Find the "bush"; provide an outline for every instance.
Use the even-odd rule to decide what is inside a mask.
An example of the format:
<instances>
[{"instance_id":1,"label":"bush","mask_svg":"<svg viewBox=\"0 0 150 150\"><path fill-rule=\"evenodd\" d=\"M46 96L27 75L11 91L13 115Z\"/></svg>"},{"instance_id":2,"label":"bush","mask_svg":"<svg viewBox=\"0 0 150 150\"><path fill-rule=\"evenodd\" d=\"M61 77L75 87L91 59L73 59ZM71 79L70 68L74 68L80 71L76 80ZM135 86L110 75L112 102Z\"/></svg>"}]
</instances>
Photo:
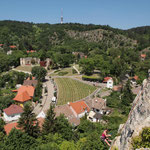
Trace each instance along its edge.
<instances>
[{"instance_id":1,"label":"bush","mask_svg":"<svg viewBox=\"0 0 150 150\"><path fill-rule=\"evenodd\" d=\"M99 81L100 83L101 79L102 78L92 77L88 76L84 75L83 77L82 75L82 79L88 81L95 81L93 82Z\"/></svg>"},{"instance_id":2,"label":"bush","mask_svg":"<svg viewBox=\"0 0 150 150\"><path fill-rule=\"evenodd\" d=\"M69 73L67 72L59 72L58 75L63 76Z\"/></svg>"},{"instance_id":3,"label":"bush","mask_svg":"<svg viewBox=\"0 0 150 150\"><path fill-rule=\"evenodd\" d=\"M75 74L78 72L74 69L72 69L72 73Z\"/></svg>"}]
</instances>

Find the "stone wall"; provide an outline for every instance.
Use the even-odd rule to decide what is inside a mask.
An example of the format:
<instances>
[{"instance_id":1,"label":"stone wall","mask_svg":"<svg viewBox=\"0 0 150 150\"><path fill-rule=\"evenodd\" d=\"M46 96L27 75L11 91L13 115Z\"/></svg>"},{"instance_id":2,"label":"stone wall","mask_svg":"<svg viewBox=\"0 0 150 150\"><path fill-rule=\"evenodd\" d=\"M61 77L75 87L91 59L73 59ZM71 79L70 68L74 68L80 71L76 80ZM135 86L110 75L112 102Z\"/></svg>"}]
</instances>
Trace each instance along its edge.
<instances>
[{"instance_id":1,"label":"stone wall","mask_svg":"<svg viewBox=\"0 0 150 150\"><path fill-rule=\"evenodd\" d=\"M129 114L127 122L123 125L122 129L120 129L120 136L116 137L114 141L114 143L111 148L111 150L113 150L113 147L117 147L120 150L132 150L132 143L131 145L132 137L138 136L140 132L141 132L144 127L150 127L150 77L149 79L145 79L143 82L143 84L139 93L136 97L133 103L132 108Z\"/></svg>"}]
</instances>

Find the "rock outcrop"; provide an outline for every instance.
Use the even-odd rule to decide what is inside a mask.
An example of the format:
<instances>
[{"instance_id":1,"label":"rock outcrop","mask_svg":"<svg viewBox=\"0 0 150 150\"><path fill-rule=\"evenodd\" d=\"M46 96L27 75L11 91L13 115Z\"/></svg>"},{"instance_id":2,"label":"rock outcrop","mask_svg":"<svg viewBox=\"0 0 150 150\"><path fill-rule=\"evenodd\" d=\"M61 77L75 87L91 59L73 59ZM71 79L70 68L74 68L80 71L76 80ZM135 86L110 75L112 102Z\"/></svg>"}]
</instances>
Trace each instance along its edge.
<instances>
[{"instance_id":1,"label":"rock outcrop","mask_svg":"<svg viewBox=\"0 0 150 150\"><path fill-rule=\"evenodd\" d=\"M114 141L114 143L111 148L111 150L112 150L115 148L117 148L119 150L132 150L132 145L131 140L132 142L132 137L138 136L140 132L141 132L144 127L150 127L150 77L149 79L145 79L143 82L143 84L139 93L136 97L133 103L132 108L129 114L127 121L120 130L120 136L116 137Z\"/></svg>"}]
</instances>

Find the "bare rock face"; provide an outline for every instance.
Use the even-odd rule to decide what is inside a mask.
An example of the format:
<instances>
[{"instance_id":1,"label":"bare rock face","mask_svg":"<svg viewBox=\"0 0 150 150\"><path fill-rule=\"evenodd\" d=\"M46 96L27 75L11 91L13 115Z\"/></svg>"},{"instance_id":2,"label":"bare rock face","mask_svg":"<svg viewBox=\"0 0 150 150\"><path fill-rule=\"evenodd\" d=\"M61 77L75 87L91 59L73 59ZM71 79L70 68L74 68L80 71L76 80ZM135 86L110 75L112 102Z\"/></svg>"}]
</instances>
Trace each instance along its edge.
<instances>
[{"instance_id":1,"label":"bare rock face","mask_svg":"<svg viewBox=\"0 0 150 150\"><path fill-rule=\"evenodd\" d=\"M143 82L143 84L139 93L136 97L133 103L132 108L129 114L127 122L123 125L122 129L120 129L120 136L116 137L116 138L112 147L110 148L112 149L115 147L119 149L120 150L132 150L132 145L131 140L132 142L132 137L138 136L140 132L141 132L144 127L150 127L150 77L149 79L145 79Z\"/></svg>"}]
</instances>

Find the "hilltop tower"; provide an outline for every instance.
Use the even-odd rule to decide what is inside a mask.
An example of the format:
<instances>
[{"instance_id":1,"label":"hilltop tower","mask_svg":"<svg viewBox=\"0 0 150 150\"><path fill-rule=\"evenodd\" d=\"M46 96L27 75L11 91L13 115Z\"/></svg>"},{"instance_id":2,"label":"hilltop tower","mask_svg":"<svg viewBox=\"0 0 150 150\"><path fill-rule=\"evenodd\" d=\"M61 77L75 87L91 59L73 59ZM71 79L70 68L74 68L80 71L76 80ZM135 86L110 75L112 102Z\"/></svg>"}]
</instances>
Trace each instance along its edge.
<instances>
[{"instance_id":1,"label":"hilltop tower","mask_svg":"<svg viewBox=\"0 0 150 150\"><path fill-rule=\"evenodd\" d=\"M63 24L63 9L61 9L61 24Z\"/></svg>"}]
</instances>

